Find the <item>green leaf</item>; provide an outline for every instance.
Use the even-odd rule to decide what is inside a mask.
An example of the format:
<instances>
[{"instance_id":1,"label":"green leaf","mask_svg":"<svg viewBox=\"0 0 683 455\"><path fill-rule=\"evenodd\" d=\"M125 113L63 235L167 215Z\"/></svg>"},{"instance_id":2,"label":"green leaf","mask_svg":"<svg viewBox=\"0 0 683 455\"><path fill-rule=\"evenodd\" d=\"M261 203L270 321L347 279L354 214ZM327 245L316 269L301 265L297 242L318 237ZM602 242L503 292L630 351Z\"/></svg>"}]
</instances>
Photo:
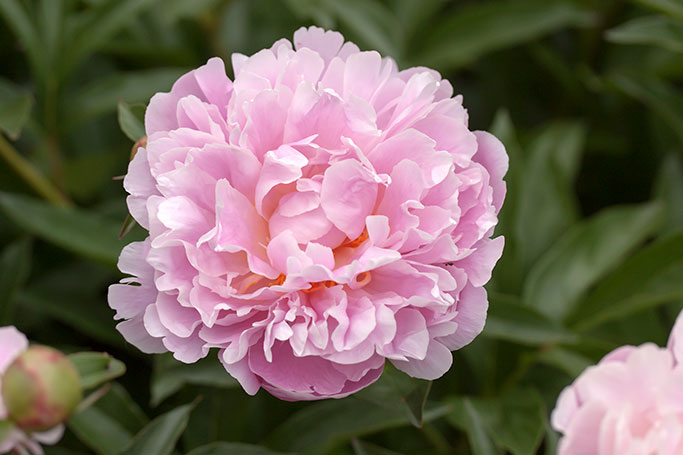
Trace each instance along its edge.
<instances>
[{"instance_id":1,"label":"green leaf","mask_svg":"<svg viewBox=\"0 0 683 455\"><path fill-rule=\"evenodd\" d=\"M118 455L128 445L133 441L133 435L147 424L148 420L137 405L123 387L113 381L108 393L95 404L72 416L67 423L68 428L82 442L97 453L103 455Z\"/></svg>"},{"instance_id":2,"label":"green leaf","mask_svg":"<svg viewBox=\"0 0 683 455\"><path fill-rule=\"evenodd\" d=\"M105 353L89 352L83 352L69 355L69 358L75 366L79 374L81 380L81 384L84 389L88 389L93 388L101 384L112 380L124 374L126 370L125 364Z\"/></svg>"},{"instance_id":3,"label":"green leaf","mask_svg":"<svg viewBox=\"0 0 683 455\"><path fill-rule=\"evenodd\" d=\"M479 400L464 397L450 400L448 400L454 410L447 417L448 421L453 425L467 433L472 455L493 455L501 452L495 446L490 436L488 428L491 424L486 422L486 419L490 419L492 415L499 411L495 409L496 404L487 403Z\"/></svg>"},{"instance_id":4,"label":"green leaf","mask_svg":"<svg viewBox=\"0 0 683 455\"><path fill-rule=\"evenodd\" d=\"M125 348L124 338L115 330L111 310L103 301L103 291L113 281L111 268L87 261L64 261L60 259L59 266L42 270L32 281L30 286L22 290L16 297L18 311L27 316L48 317L60 322L93 339L121 349ZM135 350L129 354L143 356L139 351Z\"/></svg>"},{"instance_id":5,"label":"green leaf","mask_svg":"<svg viewBox=\"0 0 683 455\"><path fill-rule=\"evenodd\" d=\"M11 322L13 314L13 302L16 292L23 287L30 273L31 264L32 242L30 238L26 237L9 244L5 247L0 255L0 325L6 325Z\"/></svg>"},{"instance_id":6,"label":"green leaf","mask_svg":"<svg viewBox=\"0 0 683 455\"><path fill-rule=\"evenodd\" d=\"M652 9L669 15L679 19L683 19L683 3L679 0L632 0L635 2Z\"/></svg>"},{"instance_id":7,"label":"green leaf","mask_svg":"<svg viewBox=\"0 0 683 455\"><path fill-rule=\"evenodd\" d=\"M87 408L81 412L72 416L68 422L68 427L78 438L82 442L97 453L103 455L118 455L132 440L132 434L124 427L122 422L116 420L97 407L93 406Z\"/></svg>"},{"instance_id":8,"label":"green leaf","mask_svg":"<svg viewBox=\"0 0 683 455\"><path fill-rule=\"evenodd\" d=\"M130 23L130 21L143 11L156 4L160 0L107 0L94 10L84 13L83 20L79 21L79 26L74 35L60 62L59 70L62 77L67 75L91 53L101 46L117 32Z\"/></svg>"},{"instance_id":9,"label":"green leaf","mask_svg":"<svg viewBox=\"0 0 683 455\"><path fill-rule=\"evenodd\" d=\"M194 449L185 455L289 455L282 452L276 452L260 446L249 444L225 442L220 441L208 444Z\"/></svg>"},{"instance_id":10,"label":"green leaf","mask_svg":"<svg viewBox=\"0 0 683 455\"><path fill-rule=\"evenodd\" d=\"M354 397L350 397L340 400L334 400L313 404L294 414L274 431L269 438L270 446L296 451L305 450L312 453L323 453L343 441L351 437L375 433L386 429L404 426L410 423L408 417L390 408L375 405ZM423 421L430 421L447 413L452 409L448 406L441 406L426 410Z\"/></svg>"},{"instance_id":11,"label":"green leaf","mask_svg":"<svg viewBox=\"0 0 683 455\"><path fill-rule=\"evenodd\" d=\"M547 344L562 343L568 344L575 343L578 339L577 335L570 332L543 314L528 306L523 305L516 297L508 296L495 293L488 293L490 301L486 324L482 333L484 337L499 339L530 346L538 346Z\"/></svg>"},{"instance_id":12,"label":"green leaf","mask_svg":"<svg viewBox=\"0 0 683 455\"><path fill-rule=\"evenodd\" d=\"M355 455L401 455L400 453L377 446L373 444L358 440L354 438L351 442Z\"/></svg>"},{"instance_id":13,"label":"green leaf","mask_svg":"<svg viewBox=\"0 0 683 455\"><path fill-rule=\"evenodd\" d=\"M131 437L138 432L149 423L149 419L123 386L116 382L108 383L109 391L105 396L98 401L95 406L115 421L120 423L129 433Z\"/></svg>"},{"instance_id":14,"label":"green leaf","mask_svg":"<svg viewBox=\"0 0 683 455\"><path fill-rule=\"evenodd\" d=\"M31 20L33 19L18 0L4 0L0 2L0 13L15 35L25 48L31 65L39 80L44 78L47 70L43 56L44 46L39 34L37 25Z\"/></svg>"},{"instance_id":15,"label":"green leaf","mask_svg":"<svg viewBox=\"0 0 683 455\"><path fill-rule=\"evenodd\" d=\"M208 13L222 0L195 0L191 2L184 0L165 0L163 7L158 12L162 21L168 24L173 24L182 19L196 19L203 14Z\"/></svg>"},{"instance_id":16,"label":"green leaf","mask_svg":"<svg viewBox=\"0 0 683 455\"><path fill-rule=\"evenodd\" d=\"M667 218L663 232L669 233L683 228L683 197L680 196L683 194L683 159L674 153L670 153L662 162L656 179L654 192L656 198L662 202L666 208L665 213Z\"/></svg>"},{"instance_id":17,"label":"green leaf","mask_svg":"<svg viewBox=\"0 0 683 455\"><path fill-rule=\"evenodd\" d=\"M598 287L580 302L576 310L568 320L578 330L586 330L611 320L624 318L635 312L666 302L683 298L683 237L683 230L659 240L636 253L602 281Z\"/></svg>"},{"instance_id":18,"label":"green leaf","mask_svg":"<svg viewBox=\"0 0 683 455\"><path fill-rule=\"evenodd\" d=\"M430 23L433 17L448 4L448 0L424 0L420 1L408 0L399 0L394 3L394 9L401 28L404 45L409 44L411 39L417 33L422 33L422 28L426 23Z\"/></svg>"},{"instance_id":19,"label":"green leaf","mask_svg":"<svg viewBox=\"0 0 683 455\"><path fill-rule=\"evenodd\" d=\"M590 359L576 352L560 347L555 347L549 350L545 350L540 353L538 357L538 361L554 367L565 372L572 377L576 377L589 366L595 363Z\"/></svg>"},{"instance_id":20,"label":"green leaf","mask_svg":"<svg viewBox=\"0 0 683 455\"><path fill-rule=\"evenodd\" d=\"M66 190L74 199L78 199L90 201L101 191L111 188L111 182L113 177L121 172L122 165L129 158L124 149L118 147L114 150L104 151L97 153L74 157L64 161L64 174Z\"/></svg>"},{"instance_id":21,"label":"green leaf","mask_svg":"<svg viewBox=\"0 0 683 455\"><path fill-rule=\"evenodd\" d=\"M505 394L502 399L502 417L494 426L492 435L495 442L500 446L508 450L514 455L523 455L536 453L543 437L545 414L543 402L537 391L532 389L517 389Z\"/></svg>"},{"instance_id":22,"label":"green leaf","mask_svg":"<svg viewBox=\"0 0 683 455\"><path fill-rule=\"evenodd\" d=\"M449 400L454 409L447 417L449 422L467 433L473 453L487 455L508 451L515 455L525 455L535 453L543 438L545 414L542 400L537 391L530 389L514 389L500 396L492 398L459 397Z\"/></svg>"},{"instance_id":23,"label":"green leaf","mask_svg":"<svg viewBox=\"0 0 683 455\"><path fill-rule=\"evenodd\" d=\"M80 333L113 346L121 348L125 347L124 340L119 333L115 330L111 312L108 307L104 305L101 297L95 298L91 296L85 297L78 293L69 293L53 292L33 286L19 293L16 297L16 301L19 311L30 313L42 313L75 329Z\"/></svg>"},{"instance_id":24,"label":"green leaf","mask_svg":"<svg viewBox=\"0 0 683 455\"><path fill-rule=\"evenodd\" d=\"M33 103L33 98L31 93L0 77L0 132L3 132L13 140L17 140L25 123L28 121Z\"/></svg>"},{"instance_id":25,"label":"green leaf","mask_svg":"<svg viewBox=\"0 0 683 455\"><path fill-rule=\"evenodd\" d=\"M490 2L472 5L461 9L436 25L433 30L426 30L427 35L425 47L426 51L418 56L420 64L431 66L443 69L451 69L461 67L493 51L514 46L566 27L589 25L593 17L574 2L553 0L518 0L507 2Z\"/></svg>"},{"instance_id":26,"label":"green leaf","mask_svg":"<svg viewBox=\"0 0 683 455\"><path fill-rule=\"evenodd\" d=\"M204 358L193 364L185 364L175 360L171 354L155 355L155 366L151 381L151 406L156 406L168 397L179 391L184 386L188 384L193 385L227 388L237 387L238 383L228 374L222 364L212 357Z\"/></svg>"},{"instance_id":27,"label":"green leaf","mask_svg":"<svg viewBox=\"0 0 683 455\"><path fill-rule=\"evenodd\" d=\"M65 14L65 0L39 0L39 11L37 15L37 22L42 33L42 40L44 44L43 54L48 66L53 68L58 60L62 45Z\"/></svg>"},{"instance_id":28,"label":"green leaf","mask_svg":"<svg viewBox=\"0 0 683 455\"><path fill-rule=\"evenodd\" d=\"M582 295L608 272L613 269L639 245L657 230L662 221L663 213L661 205L653 203L642 205L606 209L574 228L551 248L535 265L526 281L522 300L552 319L558 321L564 319L573 309Z\"/></svg>"},{"instance_id":29,"label":"green leaf","mask_svg":"<svg viewBox=\"0 0 683 455\"><path fill-rule=\"evenodd\" d=\"M544 440L544 451L541 453L552 454L556 454L558 446L559 439L559 435L552 426L549 419L547 415L544 421L545 442Z\"/></svg>"},{"instance_id":30,"label":"green leaf","mask_svg":"<svg viewBox=\"0 0 683 455\"><path fill-rule=\"evenodd\" d=\"M66 106L68 126L72 127L98 116L116 111L119 101L122 100L130 104L147 103L155 93L170 90L174 82L187 70L178 68L156 68L156 69L133 71L122 73L117 73L99 78L90 84L80 88L77 92L72 94L70 103Z\"/></svg>"},{"instance_id":31,"label":"green leaf","mask_svg":"<svg viewBox=\"0 0 683 455\"><path fill-rule=\"evenodd\" d=\"M515 237L515 227L517 222L519 195L524 177L524 159L513 122L508 112L502 109L497 112L490 129L491 133L497 137L504 145L509 157L509 169L505 177L507 190L506 199L498 215L499 222L496 227L495 234L505 236L505 252L499 261L497 266L494 270L492 289L516 294L520 292L522 283L522 272L520 264L521 257Z\"/></svg>"},{"instance_id":32,"label":"green leaf","mask_svg":"<svg viewBox=\"0 0 683 455\"><path fill-rule=\"evenodd\" d=\"M120 453L123 455L138 455L143 454L170 455L173 451L178 440L182 434L186 427L191 413L195 406L195 402L177 408L156 418L138 433L130 444Z\"/></svg>"},{"instance_id":33,"label":"green leaf","mask_svg":"<svg viewBox=\"0 0 683 455\"><path fill-rule=\"evenodd\" d=\"M578 122L556 122L545 128L541 132L528 148L529 154L525 163L524 174L519 184L516 219L515 243L520 256L522 267L525 272L551 244L577 220L578 214L577 204L573 188L573 183L578 170L586 134L586 129Z\"/></svg>"},{"instance_id":34,"label":"green leaf","mask_svg":"<svg viewBox=\"0 0 683 455\"><path fill-rule=\"evenodd\" d=\"M683 52L683 24L678 18L678 20L663 16L647 16L645 17L637 17L607 31L606 36L607 40L617 43L626 44L637 44L654 45L675 52Z\"/></svg>"},{"instance_id":35,"label":"green leaf","mask_svg":"<svg viewBox=\"0 0 683 455\"><path fill-rule=\"evenodd\" d=\"M425 404L431 388L431 381L412 378L387 364L379 380L369 387L356 394L357 398L369 401L379 406L385 407L405 416L413 426L420 428L422 424Z\"/></svg>"},{"instance_id":36,"label":"green leaf","mask_svg":"<svg viewBox=\"0 0 683 455\"><path fill-rule=\"evenodd\" d=\"M27 231L55 244L82 256L109 264L115 264L124 243L118 240L118 227L113 223L90 212L69 208L56 207L36 199L22 195L0 192L0 211L4 212L12 221Z\"/></svg>"},{"instance_id":37,"label":"green leaf","mask_svg":"<svg viewBox=\"0 0 683 455\"><path fill-rule=\"evenodd\" d=\"M119 126L126 136L134 142L136 142L145 135L144 120L144 116L146 108L145 104L136 104L130 105L121 100L118 102L118 118Z\"/></svg>"},{"instance_id":38,"label":"green leaf","mask_svg":"<svg viewBox=\"0 0 683 455\"><path fill-rule=\"evenodd\" d=\"M399 29L399 25L392 13L382 3L375 0L348 0L341 2L334 0L322 0L320 4L331 14L337 17L346 28L351 31L372 49L379 51L382 55L396 57L401 53L396 45L398 41L395 32Z\"/></svg>"},{"instance_id":39,"label":"green leaf","mask_svg":"<svg viewBox=\"0 0 683 455\"><path fill-rule=\"evenodd\" d=\"M655 77L647 77L618 74L610 77L610 79L620 90L649 107L667 123L674 133L676 133L681 141L683 141L683 95L670 85Z\"/></svg>"}]
</instances>

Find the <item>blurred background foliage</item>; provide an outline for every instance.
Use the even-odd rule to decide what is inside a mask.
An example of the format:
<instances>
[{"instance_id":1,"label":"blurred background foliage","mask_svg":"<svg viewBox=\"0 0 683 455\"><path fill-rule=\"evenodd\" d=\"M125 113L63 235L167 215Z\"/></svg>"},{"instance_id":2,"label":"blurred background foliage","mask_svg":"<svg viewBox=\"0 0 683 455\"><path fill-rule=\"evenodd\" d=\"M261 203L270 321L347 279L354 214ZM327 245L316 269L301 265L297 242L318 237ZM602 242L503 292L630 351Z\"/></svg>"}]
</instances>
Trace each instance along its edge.
<instances>
[{"instance_id":1,"label":"blurred background foliage","mask_svg":"<svg viewBox=\"0 0 683 455\"><path fill-rule=\"evenodd\" d=\"M64 440L47 454L266 454L283 453L371 455L436 454L554 453L558 436L547 426L558 392L586 367L620 344L663 343L683 300L683 6L682 0L501 0L479 1L403 0L0 0L0 325L15 324L33 340L71 352L83 349L105 351L124 361L129 370L100 401L71 418ZM113 177L125 174L133 139L141 136L139 117L152 93L168 90L178 76L216 54L229 62L231 52L252 53L310 23L338 30L361 46L394 57L402 68L420 64L438 69L464 97L472 129L490 129L506 144L510 157L507 198L497 232L506 236L506 250L489 285L490 307L486 330L473 344L454 354L453 370L433 384L412 380L388 368L380 382L351 398L314 403L284 403L263 392L249 398L212 358L187 367L166 356L145 356L126 344L116 331L106 300L106 286L120 278L114 264L123 244L145 235L138 227L122 241L116 239L126 215L125 192Z\"/></svg>"}]
</instances>

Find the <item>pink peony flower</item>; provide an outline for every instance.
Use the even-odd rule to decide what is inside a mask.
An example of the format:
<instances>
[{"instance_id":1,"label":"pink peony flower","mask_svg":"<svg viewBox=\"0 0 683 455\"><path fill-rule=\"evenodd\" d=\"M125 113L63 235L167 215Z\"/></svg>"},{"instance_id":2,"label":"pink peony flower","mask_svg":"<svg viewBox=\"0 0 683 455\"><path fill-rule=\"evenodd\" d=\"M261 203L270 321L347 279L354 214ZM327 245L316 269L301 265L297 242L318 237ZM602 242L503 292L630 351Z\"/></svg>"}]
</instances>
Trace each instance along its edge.
<instances>
[{"instance_id":1,"label":"pink peony flower","mask_svg":"<svg viewBox=\"0 0 683 455\"><path fill-rule=\"evenodd\" d=\"M150 234L147 240L126 246L119 260L120 271L134 276L110 287L109 302L121 322L117 327L128 341L148 353L171 351L182 362L193 363L217 347L224 367L252 395L261 387L284 400L307 400L344 397L376 381L387 359L413 377L435 379L446 373L452 362L451 351L467 345L483 328L488 307L484 286L503 249L503 238L490 239L505 192L504 176L508 160L503 145L487 132L470 132L461 96L452 97L452 86L433 70L417 67L398 72L395 62L374 52L361 52L338 33L313 27L296 31L293 45L285 39L249 57L235 53L232 58L235 80L231 83L219 58L181 77L169 92L154 95L144 117L148 143L137 151L124 182L132 215Z\"/></svg>"},{"instance_id":2,"label":"pink peony flower","mask_svg":"<svg viewBox=\"0 0 683 455\"><path fill-rule=\"evenodd\" d=\"M680 314L672 331L668 348L660 348L650 342L637 347L623 346L606 355L597 365L587 368L574 383L563 390L551 417L552 426L565 435L559 442L558 455L683 455L683 351L678 341L683 339L683 313Z\"/></svg>"},{"instance_id":3,"label":"pink peony flower","mask_svg":"<svg viewBox=\"0 0 683 455\"><path fill-rule=\"evenodd\" d=\"M65 427L61 424L45 431L27 433L7 420L9 416L1 393L0 395L0 453L7 453L13 450L22 450L18 453L28 453L36 455L42 455L43 453L40 443L51 445L57 443L62 437ZM28 339L13 326L0 327L0 390L2 390L2 378L6 371L14 361L18 357L28 349Z\"/></svg>"}]
</instances>

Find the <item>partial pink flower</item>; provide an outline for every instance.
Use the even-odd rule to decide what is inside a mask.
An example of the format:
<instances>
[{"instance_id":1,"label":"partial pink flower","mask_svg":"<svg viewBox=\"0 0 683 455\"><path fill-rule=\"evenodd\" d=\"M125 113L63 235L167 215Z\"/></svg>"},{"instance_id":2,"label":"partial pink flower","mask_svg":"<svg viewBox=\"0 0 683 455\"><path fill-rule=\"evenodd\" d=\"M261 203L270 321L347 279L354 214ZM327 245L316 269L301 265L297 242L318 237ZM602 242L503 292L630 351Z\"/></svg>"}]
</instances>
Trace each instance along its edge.
<instances>
[{"instance_id":1,"label":"partial pink flower","mask_svg":"<svg viewBox=\"0 0 683 455\"><path fill-rule=\"evenodd\" d=\"M683 352L677 342L683 339L683 313L680 314L670 336L669 346L663 349L649 342L638 347L623 346L606 355L597 365L587 368L573 383L562 391L551 417L552 426L564 435L559 442L558 455L683 455Z\"/></svg>"},{"instance_id":2,"label":"partial pink flower","mask_svg":"<svg viewBox=\"0 0 683 455\"><path fill-rule=\"evenodd\" d=\"M158 93L150 100L145 119L148 144L138 149L124 182L131 214L149 233L147 240L126 246L119 260L120 271L132 276L110 287L109 302L121 322L117 327L128 341L148 353L171 351L178 360L191 364L216 347L227 371L252 395L262 387L284 400L305 400L345 397L377 380L387 359L411 376L433 380L446 373L452 362L451 351L465 346L483 329L488 306L484 285L503 249L503 237L491 238L505 193L503 178L509 162L503 145L489 133L470 131L461 96L453 97L452 86L435 71L423 67L399 71L394 61L375 52L362 52L338 33L313 27L296 31L293 44L284 39L250 57L233 54L234 83L226 76L224 64L218 57L180 78L169 93Z\"/></svg>"},{"instance_id":3,"label":"partial pink flower","mask_svg":"<svg viewBox=\"0 0 683 455\"><path fill-rule=\"evenodd\" d=\"M2 430L4 430L0 436L0 453L6 453L21 448L23 452L35 455L43 455L41 443L50 445L58 442L62 437L65 427L61 424L45 431L27 433L12 423L11 427L3 426ZM0 327L0 390L2 390L2 377L14 360L28 349L28 339L13 326ZM0 392L0 424L11 425L6 422L9 417L8 412L3 401L2 395Z\"/></svg>"}]
</instances>

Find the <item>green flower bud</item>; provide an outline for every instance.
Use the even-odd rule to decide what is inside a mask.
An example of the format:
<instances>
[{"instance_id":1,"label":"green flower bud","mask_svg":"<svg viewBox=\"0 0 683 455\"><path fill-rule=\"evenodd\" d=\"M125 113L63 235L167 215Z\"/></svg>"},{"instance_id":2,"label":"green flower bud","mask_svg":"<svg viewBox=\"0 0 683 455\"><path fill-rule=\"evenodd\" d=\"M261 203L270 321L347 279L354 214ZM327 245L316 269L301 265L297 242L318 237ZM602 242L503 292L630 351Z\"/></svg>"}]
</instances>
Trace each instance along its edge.
<instances>
[{"instance_id":1,"label":"green flower bud","mask_svg":"<svg viewBox=\"0 0 683 455\"><path fill-rule=\"evenodd\" d=\"M26 431L41 431L49 429L65 421L82 399L82 393L79 375L71 361L62 353L52 348L33 344L13 362L2 377L2 397L9 414L9 419Z\"/></svg>"}]
</instances>

